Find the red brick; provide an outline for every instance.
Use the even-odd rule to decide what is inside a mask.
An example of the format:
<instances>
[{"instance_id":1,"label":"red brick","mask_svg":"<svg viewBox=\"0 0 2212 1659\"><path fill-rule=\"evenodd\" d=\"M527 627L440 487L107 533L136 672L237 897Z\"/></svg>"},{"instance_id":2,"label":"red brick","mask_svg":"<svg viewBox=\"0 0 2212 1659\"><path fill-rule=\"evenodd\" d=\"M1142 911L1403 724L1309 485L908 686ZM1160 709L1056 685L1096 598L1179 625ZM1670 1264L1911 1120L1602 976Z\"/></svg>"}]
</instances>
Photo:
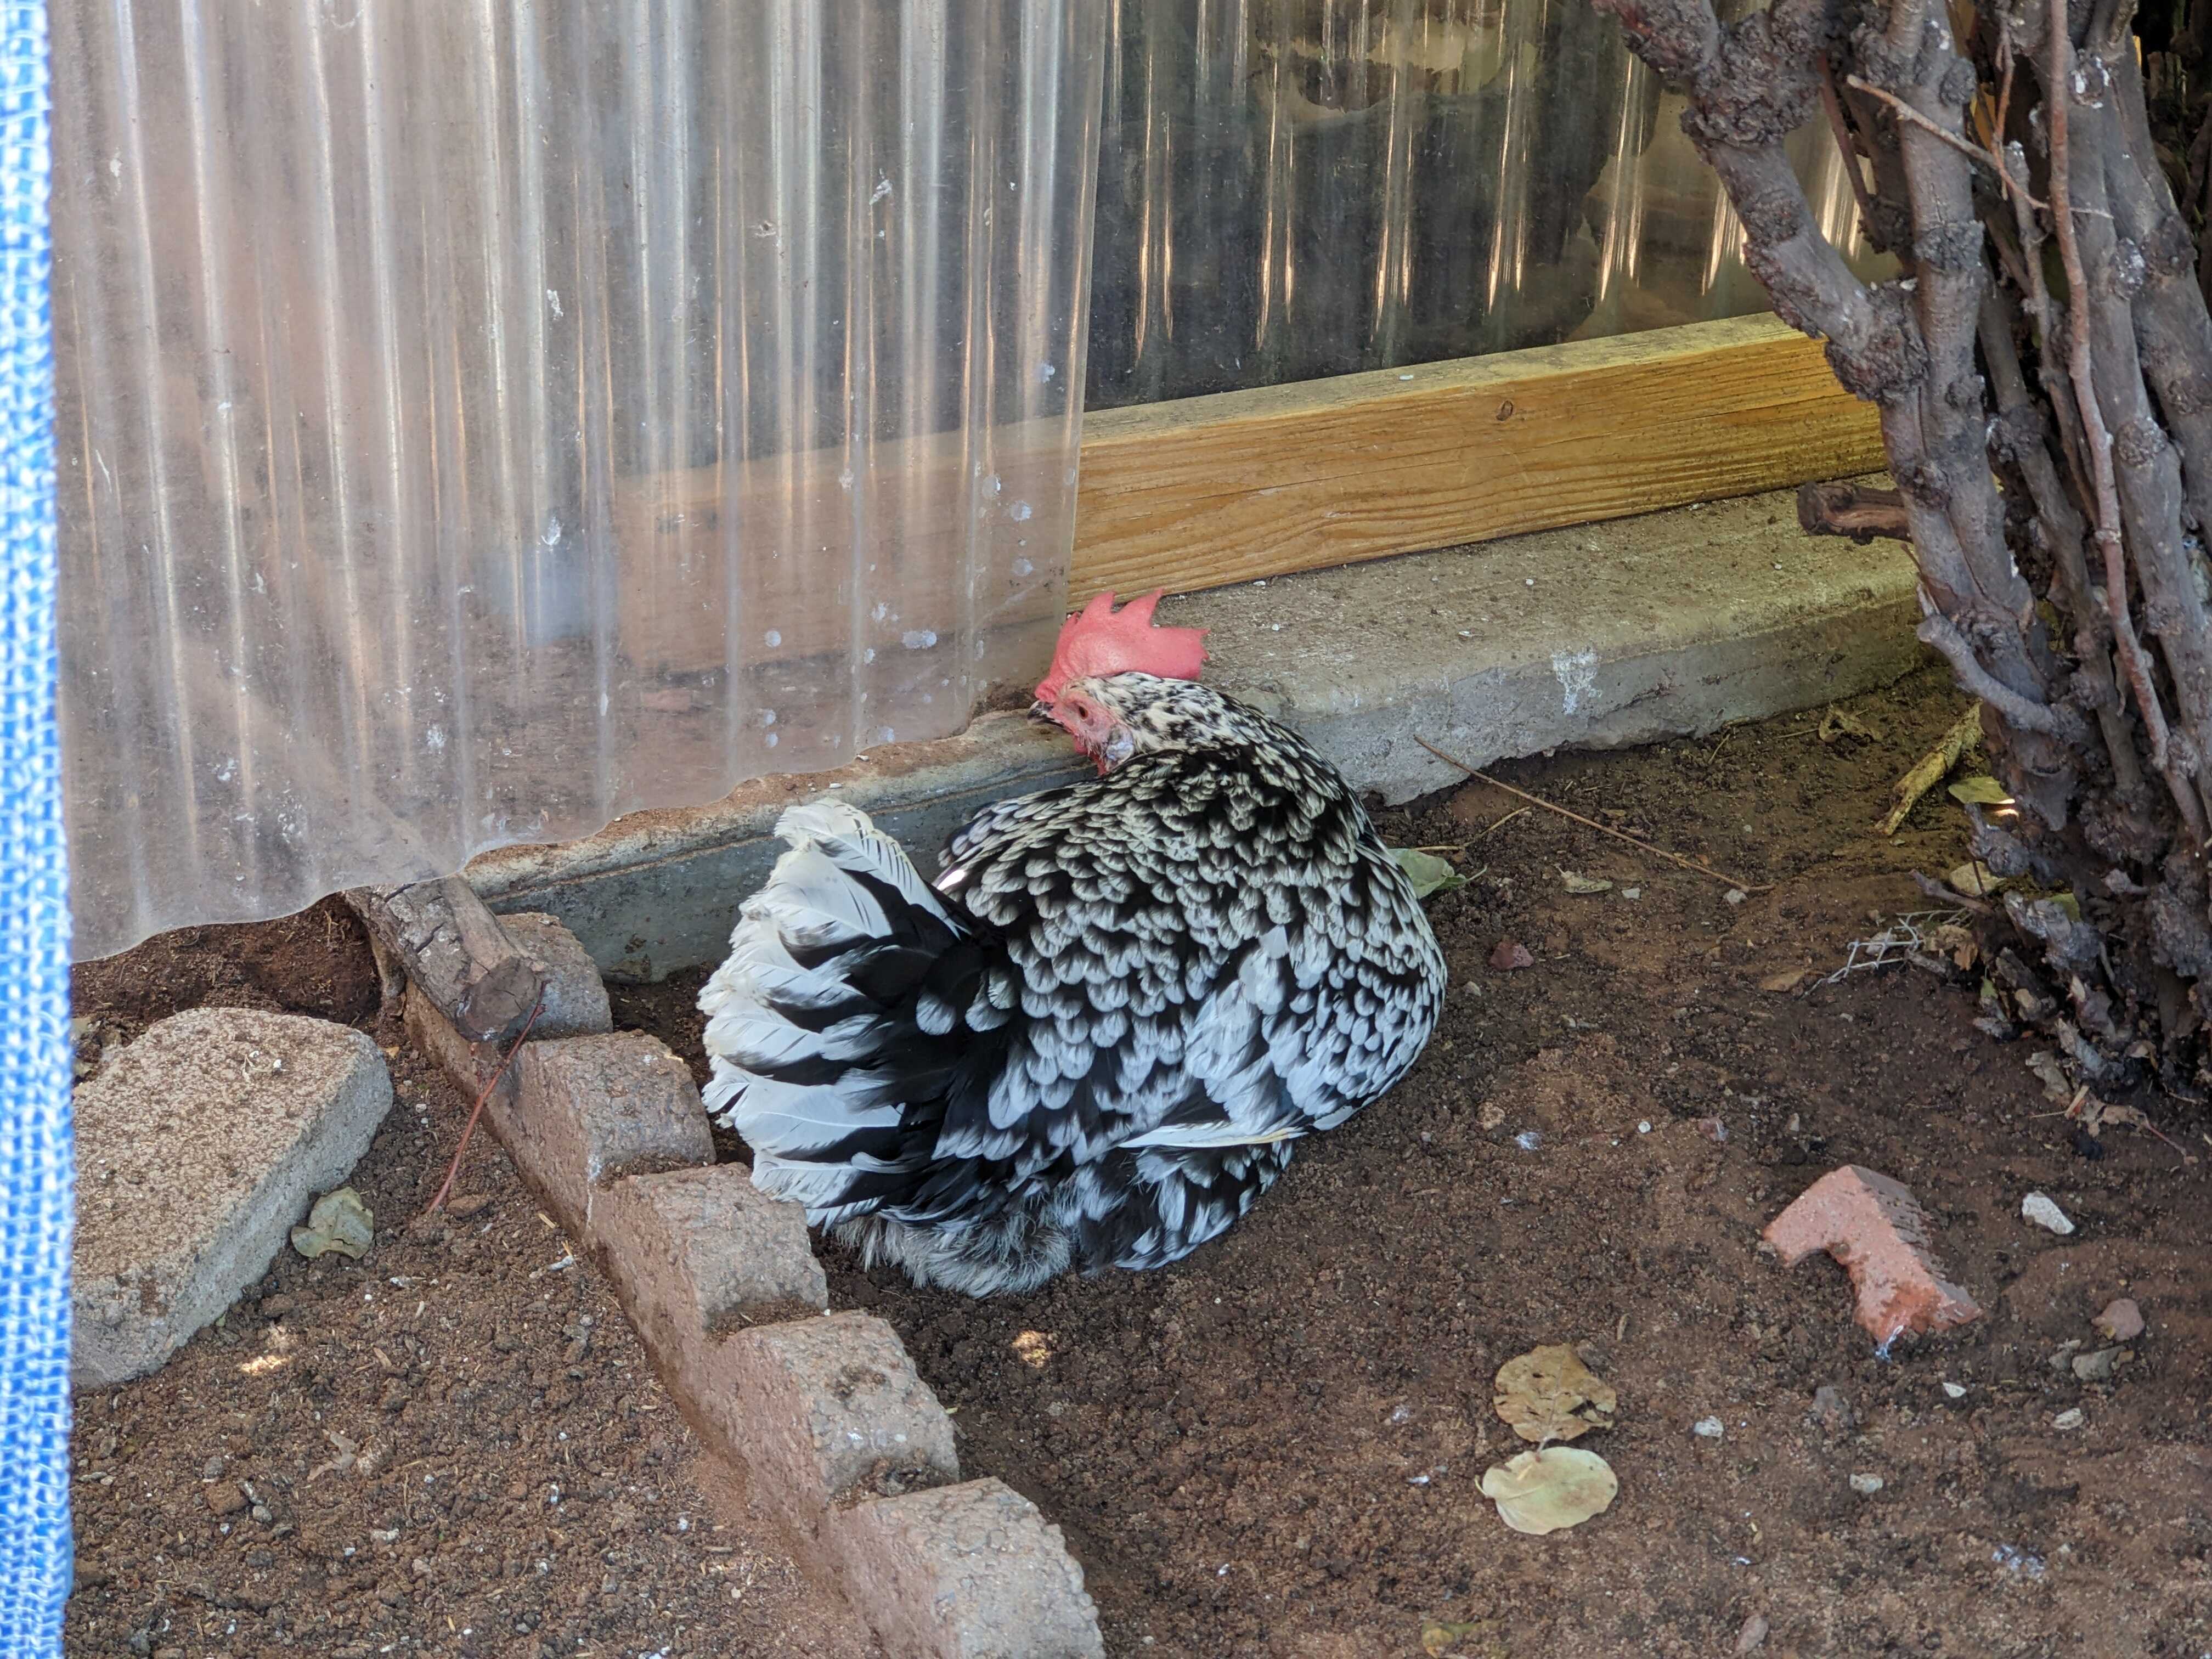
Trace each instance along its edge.
<instances>
[{"instance_id":1,"label":"red brick","mask_svg":"<svg viewBox=\"0 0 2212 1659\"><path fill-rule=\"evenodd\" d=\"M593 1245L624 1307L650 1351L668 1352L767 1317L787 1317L804 1308L817 1314L828 1309L827 1278L811 1250L804 1208L759 1192L744 1164L727 1164L620 1178L592 1207Z\"/></svg>"},{"instance_id":2,"label":"red brick","mask_svg":"<svg viewBox=\"0 0 2212 1659\"><path fill-rule=\"evenodd\" d=\"M1891 1178L1860 1166L1843 1166L1821 1177L1769 1224L1763 1236L1790 1267L1814 1252L1826 1251L1846 1269L1856 1291L1856 1320L1883 1346L1905 1332L1923 1334L1969 1322L1981 1312L1966 1291L1946 1279L1930 1254L1924 1216L1909 1190Z\"/></svg>"},{"instance_id":3,"label":"red brick","mask_svg":"<svg viewBox=\"0 0 2212 1659\"><path fill-rule=\"evenodd\" d=\"M889 1651L902 1659L1097 1659L1104 1652L1094 1606L1060 1533L1030 1501L994 1479L859 1503L831 1517L848 1599L865 1610Z\"/></svg>"},{"instance_id":4,"label":"red brick","mask_svg":"<svg viewBox=\"0 0 2212 1659\"><path fill-rule=\"evenodd\" d=\"M527 1183L575 1240L588 1244L592 1237L592 1213L609 1182L623 1176L713 1163L714 1149L705 1111L686 1065L656 1039L641 1033L625 1032L525 1043L514 1065L516 1089L494 1095L486 1115Z\"/></svg>"},{"instance_id":5,"label":"red brick","mask_svg":"<svg viewBox=\"0 0 2212 1659\"><path fill-rule=\"evenodd\" d=\"M760 1326L684 1349L672 1384L711 1447L748 1468L755 1491L803 1535L817 1538L823 1516L833 1505L857 1496L943 1484L960 1479L951 1423L933 1394L917 1375L895 1331L882 1320L860 1312L843 1312Z\"/></svg>"}]
</instances>

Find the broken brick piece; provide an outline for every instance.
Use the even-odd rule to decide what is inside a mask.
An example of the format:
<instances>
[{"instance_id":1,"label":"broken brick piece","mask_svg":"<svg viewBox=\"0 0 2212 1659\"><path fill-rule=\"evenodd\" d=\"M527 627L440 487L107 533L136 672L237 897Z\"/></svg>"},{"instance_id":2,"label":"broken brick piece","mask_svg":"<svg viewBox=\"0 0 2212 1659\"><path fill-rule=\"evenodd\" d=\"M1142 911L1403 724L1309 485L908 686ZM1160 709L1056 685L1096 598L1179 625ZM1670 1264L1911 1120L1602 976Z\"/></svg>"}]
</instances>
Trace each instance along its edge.
<instances>
[{"instance_id":1,"label":"broken brick piece","mask_svg":"<svg viewBox=\"0 0 2212 1659\"><path fill-rule=\"evenodd\" d=\"M908 1491L959 1480L951 1420L914 1367L895 1330L873 1315L848 1311L757 1326L722 1338L684 1345L672 1384L711 1448L748 1468L755 1486L804 1540L814 1534L830 1506L860 1495Z\"/></svg>"},{"instance_id":2,"label":"broken brick piece","mask_svg":"<svg viewBox=\"0 0 2212 1659\"><path fill-rule=\"evenodd\" d=\"M835 1516L830 1522L842 1545L842 1573L848 1597L865 1608L891 1651L921 1659L1097 1659L1104 1652L1095 1607L1058 1528L1048 1523L1034 1504L998 1480L988 1479L860 1504Z\"/></svg>"},{"instance_id":3,"label":"broken brick piece","mask_svg":"<svg viewBox=\"0 0 2212 1659\"><path fill-rule=\"evenodd\" d=\"M703 1106L686 1065L658 1040L639 1032L620 1032L525 1043L511 1067L517 1085L510 1095L503 1090L487 1101L486 1117L526 1182L573 1238L586 1244L592 1238L592 1212L605 1198L605 1185L622 1176L713 1163L712 1139Z\"/></svg>"},{"instance_id":4,"label":"broken brick piece","mask_svg":"<svg viewBox=\"0 0 2212 1659\"><path fill-rule=\"evenodd\" d=\"M744 1164L721 1164L620 1178L593 1207L592 1245L607 1269L629 1318L654 1352L673 1352L685 1344L802 1310L817 1315L828 1310L827 1279L810 1245L805 1208L759 1191Z\"/></svg>"},{"instance_id":5,"label":"broken brick piece","mask_svg":"<svg viewBox=\"0 0 2212 1659\"><path fill-rule=\"evenodd\" d=\"M1896 1181L1861 1166L1846 1164L1821 1177L1771 1222L1762 1236L1790 1267L1814 1252L1826 1251L1847 1270L1856 1292L1856 1319L1884 1346L1901 1333L1924 1334L1970 1322L1981 1311L1964 1289L1946 1279L1929 1253L1924 1215L1909 1190Z\"/></svg>"}]
</instances>

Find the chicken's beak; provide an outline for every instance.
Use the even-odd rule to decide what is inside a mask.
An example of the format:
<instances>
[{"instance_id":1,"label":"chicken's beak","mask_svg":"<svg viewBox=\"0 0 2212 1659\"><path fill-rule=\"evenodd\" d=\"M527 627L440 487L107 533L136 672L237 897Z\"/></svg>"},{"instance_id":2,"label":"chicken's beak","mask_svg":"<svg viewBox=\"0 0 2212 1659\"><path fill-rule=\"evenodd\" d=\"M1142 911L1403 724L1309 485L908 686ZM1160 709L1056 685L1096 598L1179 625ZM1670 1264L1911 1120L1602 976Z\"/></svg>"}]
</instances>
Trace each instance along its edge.
<instances>
[{"instance_id":1,"label":"chicken's beak","mask_svg":"<svg viewBox=\"0 0 2212 1659\"><path fill-rule=\"evenodd\" d=\"M1028 711L1028 718L1032 721L1041 725L1057 725L1053 712L1053 706L1042 699L1034 702Z\"/></svg>"}]
</instances>

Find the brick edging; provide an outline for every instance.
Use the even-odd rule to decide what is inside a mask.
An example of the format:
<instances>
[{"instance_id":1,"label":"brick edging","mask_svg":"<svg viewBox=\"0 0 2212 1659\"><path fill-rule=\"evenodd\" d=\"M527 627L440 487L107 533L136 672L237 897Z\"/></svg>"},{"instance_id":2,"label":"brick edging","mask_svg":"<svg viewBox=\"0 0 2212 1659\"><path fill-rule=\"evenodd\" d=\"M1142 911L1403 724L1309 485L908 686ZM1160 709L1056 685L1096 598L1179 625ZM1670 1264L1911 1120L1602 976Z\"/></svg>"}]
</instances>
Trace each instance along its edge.
<instances>
[{"instance_id":1,"label":"brick edging","mask_svg":"<svg viewBox=\"0 0 2212 1659\"><path fill-rule=\"evenodd\" d=\"M896 1659L1100 1659L1103 1650L1095 1608L1060 1534L1030 1501L994 1479L962 1480L951 1420L887 1322L863 1312L829 1312L826 1277L812 1253L802 1211L757 1192L744 1165L715 1164L706 1112L685 1065L654 1037L601 1030L527 1042L484 1111L527 1187L606 1275L660 1376L714 1457L731 1464L791 1534L805 1565L835 1582ZM405 1018L410 1036L474 1097L496 1062L496 1053L469 1042L411 989ZM593 971L580 947L550 917L522 920L554 985Z\"/></svg>"}]
</instances>

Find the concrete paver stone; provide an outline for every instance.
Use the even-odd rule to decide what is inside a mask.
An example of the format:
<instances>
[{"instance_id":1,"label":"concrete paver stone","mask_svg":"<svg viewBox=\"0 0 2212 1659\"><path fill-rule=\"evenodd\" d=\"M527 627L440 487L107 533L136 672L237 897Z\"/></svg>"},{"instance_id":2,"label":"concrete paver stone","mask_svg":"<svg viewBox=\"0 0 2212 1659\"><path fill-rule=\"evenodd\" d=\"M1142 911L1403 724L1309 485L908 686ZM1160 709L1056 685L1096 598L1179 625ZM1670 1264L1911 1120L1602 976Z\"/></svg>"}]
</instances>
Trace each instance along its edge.
<instances>
[{"instance_id":1,"label":"concrete paver stone","mask_svg":"<svg viewBox=\"0 0 2212 1659\"><path fill-rule=\"evenodd\" d=\"M367 1035L321 1019L234 1008L201 1008L161 1020L106 1061L75 1094L79 1210L74 1248L73 1378L79 1386L103 1386L150 1373L261 1275L319 1194L340 1185L368 1149L393 1098L385 1060Z\"/></svg>"}]
</instances>

